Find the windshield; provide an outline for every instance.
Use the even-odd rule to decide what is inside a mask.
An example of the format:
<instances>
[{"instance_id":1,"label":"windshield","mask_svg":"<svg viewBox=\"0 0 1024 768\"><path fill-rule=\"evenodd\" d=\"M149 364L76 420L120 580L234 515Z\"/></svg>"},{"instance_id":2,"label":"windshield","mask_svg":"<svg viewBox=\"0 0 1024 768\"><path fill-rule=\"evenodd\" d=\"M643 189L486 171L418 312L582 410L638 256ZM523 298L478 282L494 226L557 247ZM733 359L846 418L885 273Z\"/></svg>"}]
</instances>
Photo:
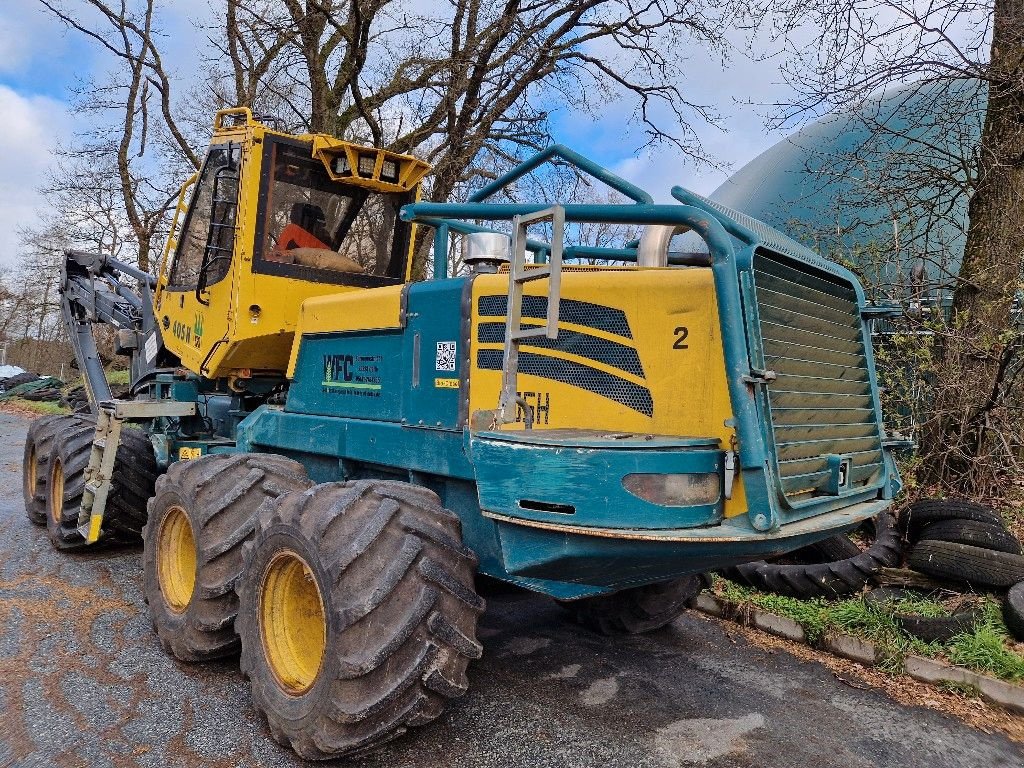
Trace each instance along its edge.
<instances>
[{"instance_id":1,"label":"windshield","mask_svg":"<svg viewBox=\"0 0 1024 768\"><path fill-rule=\"evenodd\" d=\"M370 276L404 279L409 227L398 219L398 209L410 199L409 194L384 194L332 181L320 160L311 157L309 147L273 141L268 151L270 170L258 234L259 254L265 270L286 275L288 265L295 266L294 272L303 279L332 282L348 282L347 276Z\"/></svg>"}]
</instances>

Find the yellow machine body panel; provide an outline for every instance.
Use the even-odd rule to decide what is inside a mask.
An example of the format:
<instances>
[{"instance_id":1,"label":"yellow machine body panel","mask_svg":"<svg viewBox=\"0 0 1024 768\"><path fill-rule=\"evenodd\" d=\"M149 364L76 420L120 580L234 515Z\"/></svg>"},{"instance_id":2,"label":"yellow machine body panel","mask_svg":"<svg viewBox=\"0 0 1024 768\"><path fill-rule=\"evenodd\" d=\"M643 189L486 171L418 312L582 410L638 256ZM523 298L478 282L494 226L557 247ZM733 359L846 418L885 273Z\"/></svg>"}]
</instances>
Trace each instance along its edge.
<instances>
[{"instance_id":1,"label":"yellow machine body panel","mask_svg":"<svg viewBox=\"0 0 1024 768\"><path fill-rule=\"evenodd\" d=\"M396 220L399 207L418 198L418 183L430 167L415 158L357 145L320 135L293 136L273 131L255 120L245 108L218 113L209 152L200 172L183 189L158 277L154 305L164 344L188 369L207 378L244 378L257 373L286 374L303 301L316 297L360 292L368 288L400 286L410 278L415 229Z\"/></svg>"},{"instance_id":2,"label":"yellow machine body panel","mask_svg":"<svg viewBox=\"0 0 1024 768\"><path fill-rule=\"evenodd\" d=\"M562 273L561 307L558 340L526 339L519 346L518 393L534 411L534 429L585 429L644 434L718 438L723 448L729 448L735 439L713 276L709 268L569 268ZM502 384L501 360L508 275L480 275L473 284L469 413L495 409ZM545 296L546 280L526 284L522 326L543 325L543 313L530 310L531 297ZM726 518L748 512L742 485L738 478L731 497L724 502ZM502 427L506 430L526 428L522 411L516 422Z\"/></svg>"},{"instance_id":3,"label":"yellow machine body panel","mask_svg":"<svg viewBox=\"0 0 1024 768\"><path fill-rule=\"evenodd\" d=\"M294 377L301 337L309 335L354 331L396 329L401 327L402 299L403 286L390 286L371 290L355 291L307 299L301 305L295 342L292 349L288 370L288 378Z\"/></svg>"}]
</instances>

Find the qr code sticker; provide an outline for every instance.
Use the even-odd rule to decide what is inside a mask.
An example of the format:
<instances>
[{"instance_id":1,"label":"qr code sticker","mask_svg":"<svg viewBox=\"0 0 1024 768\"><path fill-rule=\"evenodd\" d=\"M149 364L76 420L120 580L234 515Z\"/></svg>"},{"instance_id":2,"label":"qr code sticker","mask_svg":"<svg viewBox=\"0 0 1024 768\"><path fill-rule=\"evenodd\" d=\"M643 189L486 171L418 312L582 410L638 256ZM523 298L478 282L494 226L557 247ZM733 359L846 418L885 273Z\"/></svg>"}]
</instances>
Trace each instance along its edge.
<instances>
[{"instance_id":1,"label":"qr code sticker","mask_svg":"<svg viewBox=\"0 0 1024 768\"><path fill-rule=\"evenodd\" d=\"M437 342L436 361L436 370L454 372L456 369L456 341L446 341L444 342Z\"/></svg>"}]
</instances>

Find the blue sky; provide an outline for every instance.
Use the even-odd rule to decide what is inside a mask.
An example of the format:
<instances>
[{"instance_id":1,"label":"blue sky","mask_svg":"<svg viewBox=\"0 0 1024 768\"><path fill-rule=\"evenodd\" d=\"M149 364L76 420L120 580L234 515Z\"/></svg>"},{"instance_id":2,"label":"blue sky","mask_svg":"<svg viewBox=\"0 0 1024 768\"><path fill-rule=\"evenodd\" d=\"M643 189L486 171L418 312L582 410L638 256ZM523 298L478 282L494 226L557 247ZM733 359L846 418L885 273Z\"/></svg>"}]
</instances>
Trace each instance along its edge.
<instances>
[{"instance_id":1,"label":"blue sky","mask_svg":"<svg viewBox=\"0 0 1024 768\"><path fill-rule=\"evenodd\" d=\"M0 269L16 260L18 251L17 227L31 222L41 201L36 191L53 163L53 148L70 137L75 128L68 107L69 92L87 75L101 73L111 62L79 34L69 32L34 0L4 0L0 5L0 114L4 114L5 128L0 134ZM678 183L700 192L710 192L729 174L781 138L781 134L765 132L761 110L739 104L744 100L772 102L787 92L776 67L749 61L737 53L728 67L696 50L684 81L692 100L713 105L723 117L723 130L704 126L699 132L705 148L721 169L697 169L672 148L636 153L644 140L641 129L627 125L622 106L610 105L603 120L576 120L567 107L555 115L556 139L595 159L648 190L659 200L669 200L669 188ZM209 15L207 0L176 0L168 3L159 23L175 44L165 46L169 68L187 73L204 41L203 32L195 28L195 20Z\"/></svg>"}]
</instances>

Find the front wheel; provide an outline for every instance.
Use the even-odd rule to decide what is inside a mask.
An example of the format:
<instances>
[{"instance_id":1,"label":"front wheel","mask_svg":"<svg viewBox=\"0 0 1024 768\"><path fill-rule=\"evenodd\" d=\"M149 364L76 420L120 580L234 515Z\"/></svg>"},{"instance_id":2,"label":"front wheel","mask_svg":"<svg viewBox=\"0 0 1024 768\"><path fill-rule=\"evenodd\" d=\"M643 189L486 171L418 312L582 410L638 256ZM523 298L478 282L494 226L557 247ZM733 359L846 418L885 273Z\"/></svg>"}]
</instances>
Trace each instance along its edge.
<instances>
[{"instance_id":1,"label":"front wheel","mask_svg":"<svg viewBox=\"0 0 1024 768\"><path fill-rule=\"evenodd\" d=\"M473 590L476 556L462 544L459 518L441 506L438 497L429 490L400 482L365 480L345 483L327 483L283 497L260 514L252 542L244 548L245 568L240 586L239 630L242 646L241 669L250 677L255 707L265 715L273 738L308 759L326 759L366 751L439 716L447 700L464 694L468 686L466 671L470 660L480 657L482 648L476 639L476 623L485 603Z\"/></svg>"},{"instance_id":2,"label":"front wheel","mask_svg":"<svg viewBox=\"0 0 1024 768\"><path fill-rule=\"evenodd\" d=\"M239 644L234 624L239 605L235 589L242 570L242 545L252 534L258 512L276 496L309 487L310 482L301 463L274 454L212 454L192 461L176 461L157 482L155 495L149 502L148 521L144 529L143 571L145 593L153 625L164 649L182 661L201 661L236 654Z\"/></svg>"}]
</instances>

